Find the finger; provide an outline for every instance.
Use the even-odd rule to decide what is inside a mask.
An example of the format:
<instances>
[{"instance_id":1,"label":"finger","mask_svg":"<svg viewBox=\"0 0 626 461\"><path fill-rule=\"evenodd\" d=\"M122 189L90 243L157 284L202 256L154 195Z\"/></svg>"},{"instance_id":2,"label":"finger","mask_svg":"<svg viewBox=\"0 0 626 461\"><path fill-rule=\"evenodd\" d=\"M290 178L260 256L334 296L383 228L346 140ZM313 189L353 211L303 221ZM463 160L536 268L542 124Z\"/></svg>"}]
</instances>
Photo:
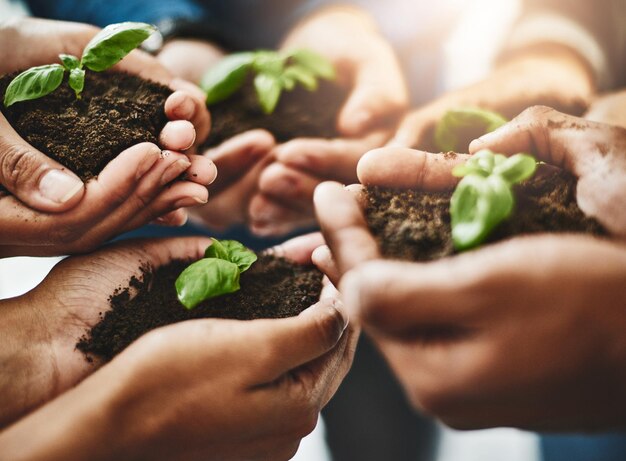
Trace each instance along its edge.
<instances>
[{"instance_id":1,"label":"finger","mask_svg":"<svg viewBox=\"0 0 626 461\"><path fill-rule=\"evenodd\" d=\"M209 158L199 155L186 155L192 165L186 170L185 179L192 182L205 186L211 185L216 179L218 175L218 171L216 165Z\"/></svg>"},{"instance_id":2,"label":"finger","mask_svg":"<svg viewBox=\"0 0 626 461\"><path fill-rule=\"evenodd\" d=\"M360 182L365 185L398 188L414 188L434 191L449 190L455 187L459 180L452 175L452 169L457 165L466 161L469 156L462 154L432 154L412 149L388 147L371 151L364 155L357 168L357 174Z\"/></svg>"},{"instance_id":3,"label":"finger","mask_svg":"<svg viewBox=\"0 0 626 461\"><path fill-rule=\"evenodd\" d=\"M273 163L266 168L261 175L259 181L259 188L260 192L291 208L297 209L311 213L313 209L312 203L314 190L321 181L319 178L313 176L279 163Z\"/></svg>"},{"instance_id":4,"label":"finger","mask_svg":"<svg viewBox=\"0 0 626 461\"><path fill-rule=\"evenodd\" d=\"M402 120L393 137L386 146L391 147L400 147L413 148L436 152L437 150L433 143L435 127L437 122L441 117L445 111L437 110L431 107L427 107L411 113Z\"/></svg>"},{"instance_id":5,"label":"finger","mask_svg":"<svg viewBox=\"0 0 626 461\"><path fill-rule=\"evenodd\" d=\"M247 223L248 219L248 209L251 198L257 190L258 178L271 159L265 158L255 164L248 170L244 172L242 177L221 190L215 191L215 182L211 187L212 197L208 204L192 211L191 217L200 224L219 230L225 230L234 225ZM218 165L219 172L217 182L219 182L221 177L221 170Z\"/></svg>"},{"instance_id":6,"label":"finger","mask_svg":"<svg viewBox=\"0 0 626 461\"><path fill-rule=\"evenodd\" d=\"M172 74L153 57L146 53L140 50L133 50L133 51L111 69L129 73L150 81L156 82L166 86L172 81Z\"/></svg>"},{"instance_id":7,"label":"finger","mask_svg":"<svg viewBox=\"0 0 626 461\"><path fill-rule=\"evenodd\" d=\"M249 216L250 228L255 235L264 237L275 236L283 236L301 228L313 225L315 221L312 209L301 210L292 208L262 194L257 194L252 197L249 207Z\"/></svg>"},{"instance_id":8,"label":"finger","mask_svg":"<svg viewBox=\"0 0 626 461\"><path fill-rule=\"evenodd\" d=\"M185 209L178 209L177 210L170 212L155 219L152 223L156 225L162 226L173 227L181 227L185 225L188 219L188 215Z\"/></svg>"},{"instance_id":9,"label":"finger","mask_svg":"<svg viewBox=\"0 0 626 461\"><path fill-rule=\"evenodd\" d=\"M353 90L341 111L338 122L339 131L348 136L355 136L363 134L376 127L395 125L402 113L407 109L409 100L408 93L399 64L391 47L386 44L381 43L371 48L366 59L357 64Z\"/></svg>"},{"instance_id":10,"label":"finger","mask_svg":"<svg viewBox=\"0 0 626 461\"><path fill-rule=\"evenodd\" d=\"M167 123L161 132L159 138L160 145L169 150L181 151L185 151L191 148L194 144L196 140L196 133L193 124L186 120L175 120Z\"/></svg>"},{"instance_id":11,"label":"finger","mask_svg":"<svg viewBox=\"0 0 626 461\"><path fill-rule=\"evenodd\" d=\"M128 221L124 231L129 231L145 225L145 224L177 210L200 206L207 203L208 199L208 192L206 188L200 185L194 183L183 181L174 183L162 192L155 198L151 200L140 210L136 212ZM172 221L172 225L183 225L187 219L186 213L182 212L175 216L176 220ZM121 210L120 213L128 214L128 210Z\"/></svg>"},{"instance_id":12,"label":"finger","mask_svg":"<svg viewBox=\"0 0 626 461\"><path fill-rule=\"evenodd\" d=\"M73 173L57 162L51 159L24 141L13 129L4 116L0 113L0 169L0 184L26 204L35 209L46 212L62 212L74 208L81 200L85 191L83 182Z\"/></svg>"},{"instance_id":13,"label":"finger","mask_svg":"<svg viewBox=\"0 0 626 461\"><path fill-rule=\"evenodd\" d=\"M325 245L322 245L314 250L310 260L328 277L333 284L337 286L339 283L341 278L341 274L333 257L329 247Z\"/></svg>"},{"instance_id":14,"label":"finger","mask_svg":"<svg viewBox=\"0 0 626 461\"><path fill-rule=\"evenodd\" d=\"M364 217L355 198L338 183L323 183L316 190L314 199L317 215L324 237L334 256L341 275L364 262L380 257L377 244L370 232Z\"/></svg>"},{"instance_id":15,"label":"finger","mask_svg":"<svg viewBox=\"0 0 626 461\"><path fill-rule=\"evenodd\" d=\"M317 177L327 180L333 180L346 183L356 183L356 165L364 153L374 148L382 146L389 137L388 132L384 130L374 132L363 138L357 139L344 139L340 138L331 140L319 139L297 139L278 146L273 152L277 160L286 166L307 172Z\"/></svg>"},{"instance_id":16,"label":"finger","mask_svg":"<svg viewBox=\"0 0 626 461\"><path fill-rule=\"evenodd\" d=\"M590 160L589 156L596 150L592 148L606 142L602 137L607 135L606 129L597 129L604 126L593 122L586 122L576 117L566 115L544 106L536 106L528 109L505 126L472 142L470 146L470 152L475 153L480 150L487 149L509 155L521 152L530 152L547 163L564 168L579 176L584 166L588 165ZM584 150L584 146L588 146L589 154L584 156L576 155L579 151ZM596 129L581 130L580 128L592 128Z\"/></svg>"},{"instance_id":17,"label":"finger","mask_svg":"<svg viewBox=\"0 0 626 461\"><path fill-rule=\"evenodd\" d=\"M59 247L72 247L89 238L91 244L98 244L110 236L146 205L142 196L133 196L139 182L148 175L149 180L159 185L159 179L152 179L152 172L158 168L161 175L177 158L173 157L159 161L162 152L154 144L142 143L124 151L108 164L96 179L88 183L84 198L76 208L67 213L55 215L43 214L27 209L10 197L0 200L0 219L3 236L3 244L52 245L51 252L58 255ZM23 226L24 219L34 224L30 226ZM113 214L120 208L127 213Z\"/></svg>"},{"instance_id":18,"label":"finger","mask_svg":"<svg viewBox=\"0 0 626 461\"><path fill-rule=\"evenodd\" d=\"M296 237L285 242L268 250L269 253L277 257L282 257L303 265L308 265L312 264L312 254L315 249L324 244L323 236L318 232L297 237Z\"/></svg>"},{"instance_id":19,"label":"finger","mask_svg":"<svg viewBox=\"0 0 626 461\"><path fill-rule=\"evenodd\" d=\"M323 300L296 317L278 320L260 321L255 322L254 328L249 337L249 346L258 354L261 350L266 358L258 360L257 370L250 370L258 384L270 383L281 377L290 371L314 360L322 356L335 347L341 338L348 322L339 302L335 300Z\"/></svg>"},{"instance_id":20,"label":"finger","mask_svg":"<svg viewBox=\"0 0 626 461\"><path fill-rule=\"evenodd\" d=\"M249 169L263 159L267 158L275 143L273 136L269 132L262 130L253 130L234 137L226 141L216 148L211 149L203 154L213 161L217 166L219 173L218 178L211 189L216 193L224 189L238 180L247 173Z\"/></svg>"},{"instance_id":21,"label":"finger","mask_svg":"<svg viewBox=\"0 0 626 461\"><path fill-rule=\"evenodd\" d=\"M166 100L165 107L165 113L170 120L186 120L192 123L196 132L196 144L200 144L205 141L210 131L211 123L211 118L205 103L205 97L203 93L194 90L200 90L192 84L179 79L175 79L170 86L178 89Z\"/></svg>"},{"instance_id":22,"label":"finger","mask_svg":"<svg viewBox=\"0 0 626 461\"><path fill-rule=\"evenodd\" d=\"M534 236L514 239L473 252L427 264L376 261L362 265L344 277L340 286L349 313L377 331L393 336L419 333L421 329L439 325L460 327L480 325L484 321L494 322L498 316L515 315L516 311L508 311L506 307L518 302L531 306L543 303L556 293L577 302L598 303L597 299L583 300L589 283L603 288L595 293L616 293L620 271L618 267L626 262L626 252L617 250L616 244L582 236ZM601 268L591 275L587 269L589 260L604 260Z\"/></svg>"}]
</instances>

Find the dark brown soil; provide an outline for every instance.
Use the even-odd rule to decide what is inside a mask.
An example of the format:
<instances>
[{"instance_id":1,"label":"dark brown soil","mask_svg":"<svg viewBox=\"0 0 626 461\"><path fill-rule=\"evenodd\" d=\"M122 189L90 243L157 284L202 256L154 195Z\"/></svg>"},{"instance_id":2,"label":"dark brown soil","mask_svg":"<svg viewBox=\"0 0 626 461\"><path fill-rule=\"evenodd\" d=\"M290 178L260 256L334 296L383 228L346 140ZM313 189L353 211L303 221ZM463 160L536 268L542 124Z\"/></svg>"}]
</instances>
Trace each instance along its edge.
<instances>
[{"instance_id":1,"label":"dark brown soil","mask_svg":"<svg viewBox=\"0 0 626 461\"><path fill-rule=\"evenodd\" d=\"M97 358L107 362L146 332L167 325L192 319L207 318L217 318L247 320L263 318L283 318L295 316L319 301L322 285L322 274L312 266L299 266L285 259L262 254L250 270L241 275L241 291L206 301L193 310L187 310L178 301L174 282L190 262L177 261L153 271L145 269L141 280L133 276L128 287L120 288L110 299L112 309L102 315L102 320L80 339L76 346L90 359Z\"/></svg>"},{"instance_id":2,"label":"dark brown soil","mask_svg":"<svg viewBox=\"0 0 626 461\"><path fill-rule=\"evenodd\" d=\"M157 143L159 133L167 122L164 107L165 101L172 91L166 87L125 73L114 72L96 73L88 71L82 98L78 100L67 84L67 75L63 84L51 94L36 100L17 103L8 108L0 104L0 108L16 131L32 145L71 170L84 180L97 176L108 163L125 149L142 142ZM17 73L0 78L0 95L4 95L7 87Z\"/></svg>"},{"instance_id":3,"label":"dark brown soil","mask_svg":"<svg viewBox=\"0 0 626 461\"><path fill-rule=\"evenodd\" d=\"M449 209L452 192L429 193L415 190L402 191L376 187L366 188L366 216L370 227L385 257L411 261L429 261L449 256L455 253L452 241ZM491 243L520 235L544 232L569 232L605 235L603 228L594 220L585 216L576 203L576 179L565 171L546 165L541 165L536 175L529 181L516 187L516 208L513 216L496 228L487 242Z\"/></svg>"},{"instance_id":4,"label":"dark brown soil","mask_svg":"<svg viewBox=\"0 0 626 461\"><path fill-rule=\"evenodd\" d=\"M321 80L318 91L311 92L299 86L291 92L284 92L274 113L270 115L265 114L260 107L253 85L249 83L243 89L227 100L209 107L212 119L212 130L205 146L214 146L236 135L252 129L265 129L272 133L278 142L285 142L298 137L331 138L338 136L336 122L339 111L346 99L348 94L345 89L333 83Z\"/></svg>"}]
</instances>

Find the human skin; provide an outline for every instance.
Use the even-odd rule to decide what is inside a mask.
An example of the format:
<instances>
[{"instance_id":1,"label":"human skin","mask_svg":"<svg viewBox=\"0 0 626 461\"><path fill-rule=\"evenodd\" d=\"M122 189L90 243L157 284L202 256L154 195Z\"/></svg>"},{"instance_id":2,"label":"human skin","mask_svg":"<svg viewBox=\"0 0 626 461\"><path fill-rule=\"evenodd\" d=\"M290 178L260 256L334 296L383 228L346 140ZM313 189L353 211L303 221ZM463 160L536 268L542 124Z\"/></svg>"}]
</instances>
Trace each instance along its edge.
<instances>
[{"instance_id":1,"label":"human skin","mask_svg":"<svg viewBox=\"0 0 626 461\"><path fill-rule=\"evenodd\" d=\"M395 125L408 106L408 94L399 65L391 47L379 33L373 20L362 10L350 7L330 7L321 10L304 19L287 34L281 49L309 48L328 58L336 67L340 84L350 88L350 96L338 116L337 127L341 137L337 139L297 139L279 146L268 132L257 130L239 136L208 152L207 156L215 162L220 172L220 190L206 206L194 211L195 219L213 228L223 229L235 224L247 224L255 234L263 236L283 235L314 223L312 199L315 186L325 180L356 181L355 171L358 160L364 152L383 145L392 136ZM180 76L197 79L200 72L196 63L213 62L218 50L209 43L202 47L195 41L173 41L171 47L193 64L173 65L172 53L164 49L158 57ZM224 168L242 158L246 161L245 166L222 178Z\"/></svg>"},{"instance_id":2,"label":"human skin","mask_svg":"<svg viewBox=\"0 0 626 461\"><path fill-rule=\"evenodd\" d=\"M511 119L527 108L539 104L548 105L567 113L581 115L590 104L596 91L596 85L587 64L577 53L564 46L547 43L519 50L512 55L498 62L491 73L483 80L470 86L449 92L437 99L409 113L401 123L394 137L388 145L395 147L410 147L436 153L433 137L436 125L448 110L463 107L477 107L495 111Z\"/></svg>"},{"instance_id":3,"label":"human skin","mask_svg":"<svg viewBox=\"0 0 626 461\"><path fill-rule=\"evenodd\" d=\"M594 100L593 103L584 117L589 120L620 126L626 129L626 115L623 109L626 105L626 89L618 92L610 93L602 95Z\"/></svg>"},{"instance_id":4,"label":"human skin","mask_svg":"<svg viewBox=\"0 0 626 461\"><path fill-rule=\"evenodd\" d=\"M435 415L448 425L465 430L506 425L534 430L606 430L625 427L626 343L623 332L626 327L626 194L626 130L570 117L544 107L530 109L499 130L472 143L471 152L486 148L509 155L522 151L534 153L538 159L564 168L579 177L577 200L584 212L600 221L611 235L606 240L587 236L546 234L516 238L432 263L408 263L383 260L358 205L359 188L350 193L338 184L328 183L318 188L315 199L321 225L330 249L322 247L314 253L314 259L340 287L348 310L378 344L415 406ZM419 188L427 191L449 189L459 180L451 176L451 169L464 158L453 160L440 155L400 148L388 148L368 153L359 164L359 177L362 184Z\"/></svg>"},{"instance_id":5,"label":"human skin","mask_svg":"<svg viewBox=\"0 0 626 461\"><path fill-rule=\"evenodd\" d=\"M392 47L380 33L374 20L364 11L356 7L336 6L322 9L296 25L283 41L282 49L308 48L328 58L337 69L338 83L352 89L337 118L338 139L299 138L277 146L272 153L276 160L261 173L257 192L250 202L248 212L251 231L262 236L279 236L315 224L312 200L314 188L321 182L329 179L352 184L356 179L355 170L359 159L367 151L385 144L390 138L397 123L408 107L408 92L403 74Z\"/></svg>"},{"instance_id":6,"label":"human skin","mask_svg":"<svg viewBox=\"0 0 626 461\"><path fill-rule=\"evenodd\" d=\"M130 72L178 88L166 101L165 112L170 120L160 133L160 145L168 151L164 156L157 146L146 143L134 146L117 157L107 168L116 175L116 181L95 181L85 184L73 173L31 146L16 133L4 116L0 114L0 184L12 194L0 193L0 213L2 224L0 256L15 254L44 255L86 251L93 248L94 244L72 243L84 234L95 242L101 243L119 231L137 227L155 218L166 224L182 224L187 216L182 207L207 202L206 186L215 179L216 169L210 160L197 155L183 155L183 151L193 152L193 145L208 134L210 120L207 110L191 84L173 79L157 61L136 50L116 67L120 70ZM98 29L88 25L29 19L1 23L0 35L1 42L15 44L0 51L0 73L7 73L33 66L58 61L58 53L79 54ZM119 210L117 221L103 220L105 215ZM56 219L67 226L62 230L49 224ZM169 184L184 172L189 180ZM7 251L6 245L23 248L23 253ZM109 231L98 234L93 229L105 224ZM127 186L122 190L111 188L125 182ZM11 234L6 233L6 223L10 224ZM125 202L134 206L121 206Z\"/></svg>"},{"instance_id":7,"label":"human skin","mask_svg":"<svg viewBox=\"0 0 626 461\"><path fill-rule=\"evenodd\" d=\"M108 298L116 288L127 283L131 275L140 275L140 265L160 266L174 259L201 258L210 239L196 238L126 242L102 250L92 255L71 258L59 264L39 287L21 298L2 301L3 359L6 371L1 382L2 424L6 426L21 416L27 415L0 433L0 457L8 459L141 459L290 460L301 439L314 428L320 408L328 402L350 367L357 333L349 327L335 290L328 286L320 302L299 316L290 319L249 321L194 320L162 328L146 334L101 369L87 362L75 346L75 341L100 319L99 313L108 310ZM320 239L290 242L273 251L305 263Z\"/></svg>"}]
</instances>

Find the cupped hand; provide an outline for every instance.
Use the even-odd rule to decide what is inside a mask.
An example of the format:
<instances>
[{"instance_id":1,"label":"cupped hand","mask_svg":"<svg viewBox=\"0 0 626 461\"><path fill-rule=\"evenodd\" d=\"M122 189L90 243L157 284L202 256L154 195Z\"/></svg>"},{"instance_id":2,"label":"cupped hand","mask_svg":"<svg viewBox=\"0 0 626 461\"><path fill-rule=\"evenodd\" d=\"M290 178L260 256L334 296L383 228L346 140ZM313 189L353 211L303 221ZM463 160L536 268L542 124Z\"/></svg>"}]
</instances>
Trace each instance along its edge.
<instances>
[{"instance_id":1,"label":"cupped hand","mask_svg":"<svg viewBox=\"0 0 626 461\"><path fill-rule=\"evenodd\" d=\"M159 217L164 224L180 225L186 220L186 213L179 207L206 202L206 187L216 176L215 166L209 160L197 155L184 156L179 153L190 149L208 133L210 120L200 92L191 85L171 78L158 61L136 50L119 64L117 68L178 88L165 102L165 111L170 121L162 130L159 141L167 159L161 161L156 146L145 144L135 146L123 153L110 164L103 180L85 185L77 176L30 145L15 132L4 116L0 113L0 185L13 196L0 192L0 207L3 223L0 256L21 254L30 255L44 255L86 251L120 232L138 227ZM0 54L0 72L9 72L32 66L57 61L59 53L81 54L82 49L99 29L87 25L30 19L4 23L0 30L1 40L21 45L3 48ZM187 173L185 182L177 183L167 191L166 186L183 173ZM125 212L115 214L110 221L105 217L123 207ZM149 172L153 179L139 183Z\"/></svg>"},{"instance_id":2,"label":"cupped hand","mask_svg":"<svg viewBox=\"0 0 626 461\"><path fill-rule=\"evenodd\" d=\"M280 236L315 224L312 202L314 188L323 181L332 180L351 183L356 180L356 166L363 153L383 145L390 139L395 125L408 106L408 93L401 69L392 48L379 32L373 20L360 9L344 7L333 7L323 9L300 23L286 36L282 49L308 48L326 57L336 68L339 84L350 88L349 97L338 115L337 126L340 137L336 139L296 139L277 147L274 151L276 161L262 173L258 192L252 199L248 209L251 231L262 236Z\"/></svg>"},{"instance_id":3,"label":"cupped hand","mask_svg":"<svg viewBox=\"0 0 626 461\"><path fill-rule=\"evenodd\" d=\"M588 236L537 236L517 238L456 257L425 264L383 261L359 207L360 188L351 193L336 183L320 185L316 193L316 208L328 246L316 250L313 258L339 286L350 312L378 344L416 406L436 415L449 425L465 429L507 425L537 430L609 429L624 426L624 399L626 343L620 333L626 325L622 301L625 295L626 249L620 239L621 210L601 208L598 200L596 218L602 221L617 239L605 242ZM592 181L602 194L623 204L625 171L621 165L623 132L619 129L567 117L544 108L532 109L500 130L471 145L473 152L483 147L506 153L530 150L544 160L566 168L580 177L579 200L591 186L584 186L584 178L602 177L605 185ZM450 170L466 156L454 158L391 147L366 154L359 166L359 177L364 184L437 190L450 189L457 182Z\"/></svg>"},{"instance_id":4,"label":"cupped hand","mask_svg":"<svg viewBox=\"0 0 626 461\"><path fill-rule=\"evenodd\" d=\"M472 85L449 92L422 107L416 109L403 119L389 145L395 147L410 147L432 152L438 152L434 139L435 130L438 123L449 110L467 107L481 108L497 112L508 118L512 118L527 108L539 104L551 106L570 114L581 115L590 104L596 88L584 60L569 48L556 45L547 45L520 50L506 60L502 60L486 78Z\"/></svg>"},{"instance_id":5,"label":"cupped hand","mask_svg":"<svg viewBox=\"0 0 626 461\"><path fill-rule=\"evenodd\" d=\"M48 459L93 459L94 450L106 460L119 455L127 459L149 459L288 460L294 454L300 440L314 428L319 410L332 396L350 367L357 333L349 327L336 293L329 285L319 303L296 318L245 322L222 320L196 320L165 327L146 334L117 357L74 388L2 433L2 455L14 454L15 447L24 454L23 437L34 429L41 435L27 459L37 459L36 453L45 453ZM4 306L7 327L30 321L30 338L21 344L19 337L12 343L22 352L11 357L16 369L30 360L30 376L20 375L24 382L5 384L14 394L2 394L7 401L13 400L12 409L39 394L39 401L33 401L31 407L40 404L75 385L94 370L74 347L77 337L99 320L99 313L107 309L109 295L147 264L155 268L174 259L201 257L210 240L195 238L127 243L102 250L94 255L69 259L58 265L43 284L16 304ZM274 251L303 263L310 259L311 249L321 241L317 236L292 242ZM55 425L48 425L50 414L58 414L58 408L63 408L63 418L55 418ZM78 437L87 421L90 433L84 437ZM46 309L53 299L57 307ZM92 403L84 406L86 397Z\"/></svg>"},{"instance_id":6,"label":"cupped hand","mask_svg":"<svg viewBox=\"0 0 626 461\"><path fill-rule=\"evenodd\" d=\"M578 178L577 201L582 211L595 218L614 236L621 239L626 239L626 142L626 128L593 122L563 114L547 107L539 106L528 109L510 123L500 129L473 142L470 146L470 151L474 153L484 148L510 155L519 152L528 152L534 154L538 159L567 170Z\"/></svg>"}]
</instances>

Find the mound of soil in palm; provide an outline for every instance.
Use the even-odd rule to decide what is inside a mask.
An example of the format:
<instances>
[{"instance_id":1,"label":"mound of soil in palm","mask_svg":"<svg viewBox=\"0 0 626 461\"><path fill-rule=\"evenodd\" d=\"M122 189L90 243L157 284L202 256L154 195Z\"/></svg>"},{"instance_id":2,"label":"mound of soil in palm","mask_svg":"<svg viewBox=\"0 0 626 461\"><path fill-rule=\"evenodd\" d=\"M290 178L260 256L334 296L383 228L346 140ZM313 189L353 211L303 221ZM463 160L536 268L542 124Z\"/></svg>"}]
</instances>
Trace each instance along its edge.
<instances>
[{"instance_id":1,"label":"mound of soil in palm","mask_svg":"<svg viewBox=\"0 0 626 461\"><path fill-rule=\"evenodd\" d=\"M189 265L189 261L176 261L155 270L144 268L142 278L132 277L127 287L121 287L110 298L111 310L101 314L101 321L77 342L77 347L92 361L94 357L107 362L146 332L167 325L192 319L213 318L248 320L263 318L283 318L295 316L319 301L322 288L322 274L312 266L301 266L282 258L269 255L259 255L259 260L246 272L241 275L241 291L208 300L192 310L185 309L176 297L175 281L184 269Z\"/></svg>"},{"instance_id":2,"label":"mound of soil in palm","mask_svg":"<svg viewBox=\"0 0 626 461\"><path fill-rule=\"evenodd\" d=\"M0 104L0 109L16 131L33 146L73 171L85 181L97 176L108 163L125 149L142 142L158 143L159 134L167 122L163 104L171 93L169 88L126 73L114 72L95 73L87 71L84 92L79 100L67 83L67 74L62 85L51 94L39 99L17 103L7 108ZM0 95L4 96L7 87L17 73L0 78Z\"/></svg>"},{"instance_id":3,"label":"mound of soil in palm","mask_svg":"<svg viewBox=\"0 0 626 461\"><path fill-rule=\"evenodd\" d=\"M207 147L214 146L236 135L252 129L265 129L272 133L278 142L285 142L298 137L317 138L333 138L339 135L336 127L337 116L348 95L345 89L332 82L321 81L318 90L311 92L299 86L290 92L283 92L281 99L274 113L270 115L265 114L260 107L253 85L249 83L229 99L209 107L213 122L211 134L205 144Z\"/></svg>"},{"instance_id":4,"label":"mound of soil in palm","mask_svg":"<svg viewBox=\"0 0 626 461\"><path fill-rule=\"evenodd\" d=\"M399 190L377 187L366 188L366 217L371 230L376 238L385 257L410 261L426 261L435 260L455 254L451 234L450 201L453 191L432 193L416 190ZM606 235L605 231L597 221L584 215L576 203L576 178L563 170L546 165L540 165L536 174L523 184L515 186L516 207L513 215L497 227L486 243L492 243L520 235L547 232L566 232Z\"/></svg>"}]
</instances>

